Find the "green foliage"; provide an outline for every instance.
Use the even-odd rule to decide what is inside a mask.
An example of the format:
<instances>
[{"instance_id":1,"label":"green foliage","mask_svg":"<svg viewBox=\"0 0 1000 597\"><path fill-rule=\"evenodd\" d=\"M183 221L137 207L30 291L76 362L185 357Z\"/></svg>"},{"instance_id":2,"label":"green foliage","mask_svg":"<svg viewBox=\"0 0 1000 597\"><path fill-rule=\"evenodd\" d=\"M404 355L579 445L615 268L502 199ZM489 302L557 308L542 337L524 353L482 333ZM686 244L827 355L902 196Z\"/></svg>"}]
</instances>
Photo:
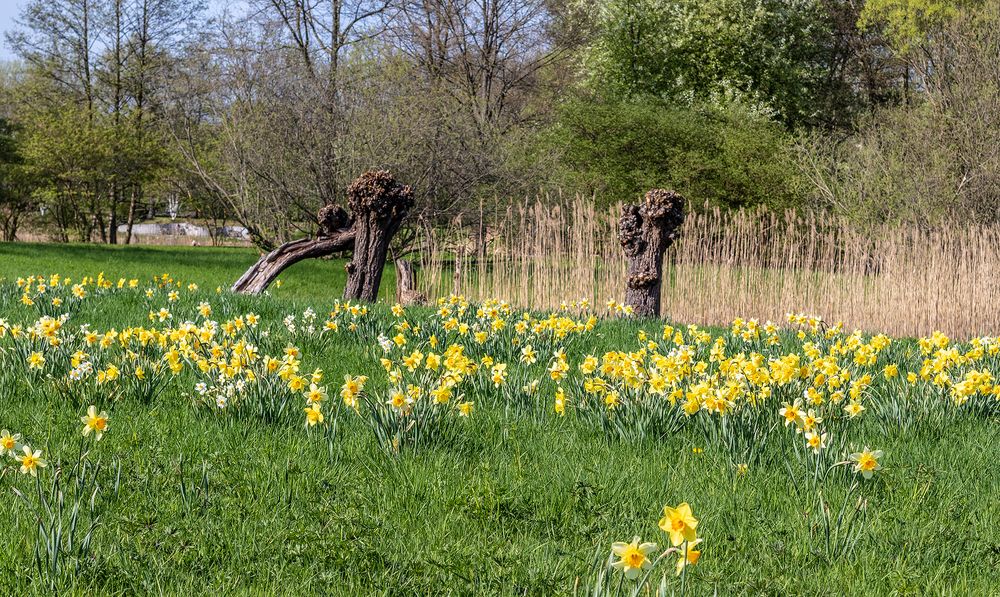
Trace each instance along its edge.
<instances>
[{"instance_id":1,"label":"green foliage","mask_svg":"<svg viewBox=\"0 0 1000 597\"><path fill-rule=\"evenodd\" d=\"M605 0L600 3L599 37L583 56L591 87L599 93L628 98L647 95L678 101L734 95L773 111L778 120L790 125L820 122L832 115L818 113L839 90L831 73L837 50L832 33L831 13L815 0Z\"/></svg>"},{"instance_id":2,"label":"green foliage","mask_svg":"<svg viewBox=\"0 0 1000 597\"><path fill-rule=\"evenodd\" d=\"M859 22L860 27L885 26L890 38L898 49L905 52L924 41L928 35L940 29L959 15L962 8L981 4L980 0L866 0Z\"/></svg>"},{"instance_id":3,"label":"green foliage","mask_svg":"<svg viewBox=\"0 0 1000 597\"><path fill-rule=\"evenodd\" d=\"M801 196L800 183L789 151L790 138L780 127L763 116L735 103L723 108L707 105L691 108L679 107L651 100L607 103L570 102L561 109L558 120L548 139L552 150L561 154L563 185L581 192L594 193L602 203L633 200L651 187L671 187L685 196L696 207L706 204L724 207L736 207L762 204L777 208L797 205Z\"/></svg>"},{"instance_id":4,"label":"green foliage","mask_svg":"<svg viewBox=\"0 0 1000 597\"><path fill-rule=\"evenodd\" d=\"M800 160L814 187L814 203L867 225L890 221L909 221L928 226L959 222L995 223L1000 215L1000 165L993 149L1000 144L1000 19L1000 7L996 3L973 9L943 8L944 3L925 9L940 18L932 30L924 28L928 21L916 18L918 3L872 3L914 32L919 30L920 50L909 55L910 71L921 91L903 105L882 108L859 120L852 135L843 140L815 134L800 146Z\"/></svg>"}]
</instances>

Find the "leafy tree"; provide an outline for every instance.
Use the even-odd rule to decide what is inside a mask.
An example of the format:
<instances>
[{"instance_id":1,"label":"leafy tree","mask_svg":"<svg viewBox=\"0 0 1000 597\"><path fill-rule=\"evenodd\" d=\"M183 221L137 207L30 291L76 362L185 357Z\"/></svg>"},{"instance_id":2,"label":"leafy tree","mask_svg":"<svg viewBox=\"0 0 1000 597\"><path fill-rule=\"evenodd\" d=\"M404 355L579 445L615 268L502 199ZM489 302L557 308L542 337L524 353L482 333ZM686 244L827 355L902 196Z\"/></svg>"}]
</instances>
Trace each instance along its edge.
<instances>
[{"instance_id":1,"label":"leafy tree","mask_svg":"<svg viewBox=\"0 0 1000 597\"><path fill-rule=\"evenodd\" d=\"M882 109L860 123L853 135L839 143L825 136L803 145L801 152L803 169L813 183L815 203L866 224L880 224L886 221L905 220L928 226L971 221L988 224L1000 222L1000 36L1000 4L987 3L971 8L962 8L924 33L919 46L911 46L911 70L919 76L919 84L913 87L909 101L899 106ZM929 23L927 19L915 19L913 11L901 10L893 15L903 23ZM919 3L903 3L911 9ZM933 14L944 15L943 8ZM918 70L922 62L927 70Z\"/></svg>"},{"instance_id":2,"label":"leafy tree","mask_svg":"<svg viewBox=\"0 0 1000 597\"><path fill-rule=\"evenodd\" d=\"M867 0L860 15L859 24L863 27L884 25L892 41L899 50L906 51L922 44L930 34L936 32L959 15L963 7L969 7L979 4L978 0Z\"/></svg>"},{"instance_id":3,"label":"leafy tree","mask_svg":"<svg viewBox=\"0 0 1000 597\"><path fill-rule=\"evenodd\" d=\"M33 182L25 168L23 157L21 156L16 127L8 120L0 117L0 232L2 232L2 240L9 242L14 241L24 217L32 207L31 194L33 190Z\"/></svg>"},{"instance_id":4,"label":"leafy tree","mask_svg":"<svg viewBox=\"0 0 1000 597\"><path fill-rule=\"evenodd\" d=\"M563 107L558 122L547 137L547 150L559 152L562 169L557 177L563 185L580 192L593 193L603 203L631 200L650 188L670 187L686 196L695 208L705 205L736 207L764 204L777 208L794 206L801 198L801 189L792 158L788 135L776 124L745 106L733 103L724 108L708 104L691 107L680 107L656 101L642 101L597 103L575 100Z\"/></svg>"},{"instance_id":5,"label":"leafy tree","mask_svg":"<svg viewBox=\"0 0 1000 597\"><path fill-rule=\"evenodd\" d=\"M598 3L598 35L583 57L592 90L621 99L649 96L680 103L734 96L772 111L776 119L789 126L845 123L859 97L844 63L852 61L857 48L845 39L838 22L842 9L841 2L816 0L603 0Z\"/></svg>"}]
</instances>

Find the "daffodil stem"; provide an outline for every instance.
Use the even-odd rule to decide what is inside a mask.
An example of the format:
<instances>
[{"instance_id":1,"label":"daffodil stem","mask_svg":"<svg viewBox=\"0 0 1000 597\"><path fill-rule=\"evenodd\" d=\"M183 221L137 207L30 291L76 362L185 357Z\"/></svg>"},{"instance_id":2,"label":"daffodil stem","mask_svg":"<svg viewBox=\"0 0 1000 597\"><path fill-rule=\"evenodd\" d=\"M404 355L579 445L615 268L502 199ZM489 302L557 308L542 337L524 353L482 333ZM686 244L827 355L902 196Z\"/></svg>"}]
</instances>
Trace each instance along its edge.
<instances>
[{"instance_id":1,"label":"daffodil stem","mask_svg":"<svg viewBox=\"0 0 1000 597\"><path fill-rule=\"evenodd\" d=\"M684 597L686 592L687 561L688 555L688 542L684 540L683 548L683 552L682 556L684 564L681 571L681 597Z\"/></svg>"}]
</instances>

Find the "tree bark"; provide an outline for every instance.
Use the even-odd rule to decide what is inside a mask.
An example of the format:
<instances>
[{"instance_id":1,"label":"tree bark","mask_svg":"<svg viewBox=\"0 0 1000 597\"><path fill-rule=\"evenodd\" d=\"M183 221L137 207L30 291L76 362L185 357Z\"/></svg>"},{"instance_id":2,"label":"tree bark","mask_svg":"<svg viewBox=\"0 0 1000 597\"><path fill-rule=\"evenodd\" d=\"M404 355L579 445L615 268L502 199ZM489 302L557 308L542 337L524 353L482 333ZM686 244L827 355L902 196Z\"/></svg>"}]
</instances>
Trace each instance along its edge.
<instances>
[{"instance_id":1,"label":"tree bark","mask_svg":"<svg viewBox=\"0 0 1000 597\"><path fill-rule=\"evenodd\" d=\"M413 202L413 193L409 186L399 185L387 171L370 171L355 180L348 189L349 204L353 217L338 206L326 205L318 213L319 229L317 237L287 242L260 258L230 289L234 292L260 294L286 268L304 259L322 257L338 252L353 250L352 260L347 265L348 279L344 294L345 299L371 302L376 299L389 244Z\"/></svg>"},{"instance_id":2,"label":"tree bark","mask_svg":"<svg viewBox=\"0 0 1000 597\"><path fill-rule=\"evenodd\" d=\"M110 219L108 229L108 244L117 244L118 237L117 232L118 220L117 215L119 198L118 187L118 183L114 182L111 189L110 214Z\"/></svg>"},{"instance_id":3,"label":"tree bark","mask_svg":"<svg viewBox=\"0 0 1000 597\"><path fill-rule=\"evenodd\" d=\"M370 171L357 178L348 188L348 204L354 218L353 229L356 235L351 261L346 266L348 278L344 294L344 299L371 302L376 300L390 241L402 224L403 219L413 203L413 193L410 187L397 182L388 171Z\"/></svg>"},{"instance_id":4,"label":"tree bark","mask_svg":"<svg viewBox=\"0 0 1000 597\"><path fill-rule=\"evenodd\" d=\"M625 304L631 306L635 315L643 317L659 317L661 307L662 269L664 253L679 235L684 216L684 199L674 191L655 189L647 192L641 205L630 204L623 206L622 215L619 221L619 239L628 261L627 285Z\"/></svg>"},{"instance_id":5,"label":"tree bark","mask_svg":"<svg viewBox=\"0 0 1000 597\"><path fill-rule=\"evenodd\" d=\"M341 251L348 250L354 245L355 231L347 229L330 236L322 236L314 239L306 238L285 243L270 253L263 256L235 282L231 289L234 292L257 294L263 292L282 271L301 260L326 256Z\"/></svg>"},{"instance_id":6,"label":"tree bark","mask_svg":"<svg viewBox=\"0 0 1000 597\"><path fill-rule=\"evenodd\" d=\"M126 245L131 244L133 235L133 231L135 220L137 204L137 196L136 191L134 188L130 195L129 207L127 217L126 233L125 242Z\"/></svg>"}]
</instances>

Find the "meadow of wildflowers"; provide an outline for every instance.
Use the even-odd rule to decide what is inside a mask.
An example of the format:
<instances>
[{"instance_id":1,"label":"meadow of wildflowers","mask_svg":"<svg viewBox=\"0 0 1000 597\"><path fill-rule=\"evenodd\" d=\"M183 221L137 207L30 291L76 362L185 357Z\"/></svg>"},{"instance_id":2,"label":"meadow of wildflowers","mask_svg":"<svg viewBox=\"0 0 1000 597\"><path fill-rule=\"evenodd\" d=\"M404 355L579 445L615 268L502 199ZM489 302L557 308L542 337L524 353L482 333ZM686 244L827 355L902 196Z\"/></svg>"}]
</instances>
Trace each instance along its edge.
<instances>
[{"instance_id":1,"label":"meadow of wildflowers","mask_svg":"<svg viewBox=\"0 0 1000 597\"><path fill-rule=\"evenodd\" d=\"M110 276L69 266L58 272L19 272L0 283L0 586L17 593L416 594L992 594L1000 584L1000 443L1000 338L900 338L857 332L817 316L792 314L777 322L737 319L724 329L632 318L616 301L575 300L552 312L520 311L501 301L444 297L431 307L407 309L388 303L361 305L297 293L291 282L260 298L228 294L211 271L190 279L163 273Z\"/></svg>"}]
</instances>

